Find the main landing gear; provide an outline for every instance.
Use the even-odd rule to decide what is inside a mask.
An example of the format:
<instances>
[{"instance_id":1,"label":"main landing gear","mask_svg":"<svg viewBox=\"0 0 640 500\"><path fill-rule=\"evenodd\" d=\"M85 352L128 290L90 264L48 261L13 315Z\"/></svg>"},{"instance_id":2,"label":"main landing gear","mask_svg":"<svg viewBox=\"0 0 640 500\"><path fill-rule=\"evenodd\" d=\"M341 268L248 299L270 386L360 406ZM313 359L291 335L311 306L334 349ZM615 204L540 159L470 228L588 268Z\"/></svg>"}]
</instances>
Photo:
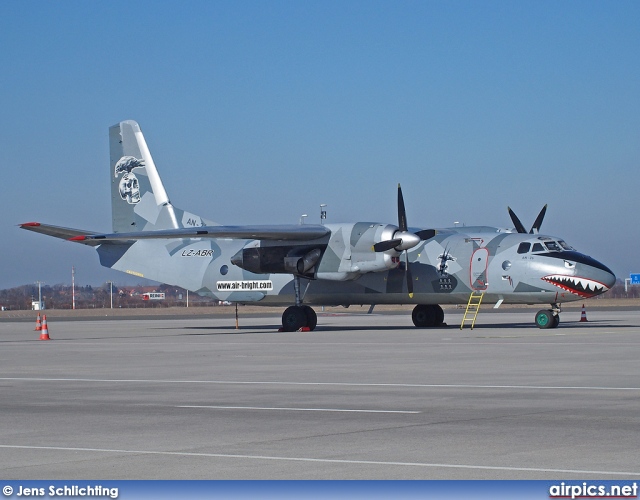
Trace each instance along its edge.
<instances>
[{"instance_id":1,"label":"main landing gear","mask_svg":"<svg viewBox=\"0 0 640 500\"><path fill-rule=\"evenodd\" d=\"M310 332L313 331L317 324L317 316L314 310L310 306L304 305L298 306L289 306L284 312L282 316L282 330L288 332L298 331L304 328L308 328Z\"/></svg>"},{"instance_id":2,"label":"main landing gear","mask_svg":"<svg viewBox=\"0 0 640 500\"><path fill-rule=\"evenodd\" d=\"M282 316L282 331L291 332L307 329L310 331L314 330L317 324L317 316L315 312L310 306L302 305L302 299L300 289L300 277L294 274L294 288L296 305L288 307L284 312Z\"/></svg>"},{"instance_id":3,"label":"main landing gear","mask_svg":"<svg viewBox=\"0 0 640 500\"><path fill-rule=\"evenodd\" d=\"M555 304L551 304L552 309L548 310L541 310L536 313L535 318L535 322L538 328L544 329L557 328L559 324L560 320L559 316L561 309L559 304L553 303Z\"/></svg>"},{"instance_id":4,"label":"main landing gear","mask_svg":"<svg viewBox=\"0 0 640 500\"><path fill-rule=\"evenodd\" d=\"M412 314L412 319L415 326L420 328L441 326L444 322L444 311L438 304L419 304L414 307Z\"/></svg>"}]
</instances>

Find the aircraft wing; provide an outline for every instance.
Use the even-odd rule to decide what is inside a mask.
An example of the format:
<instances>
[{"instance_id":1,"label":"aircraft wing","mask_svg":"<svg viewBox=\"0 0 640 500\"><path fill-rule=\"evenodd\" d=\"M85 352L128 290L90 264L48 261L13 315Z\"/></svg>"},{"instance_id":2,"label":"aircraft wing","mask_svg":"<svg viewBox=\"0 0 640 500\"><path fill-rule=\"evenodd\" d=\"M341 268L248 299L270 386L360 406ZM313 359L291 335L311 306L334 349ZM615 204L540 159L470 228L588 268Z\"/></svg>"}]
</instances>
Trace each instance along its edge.
<instances>
[{"instance_id":1,"label":"aircraft wing","mask_svg":"<svg viewBox=\"0 0 640 500\"><path fill-rule=\"evenodd\" d=\"M77 240L73 238L82 235L94 235L95 233L82 230L62 227L38 223L39 222L29 222L27 223L20 224L20 228L36 232L62 239L77 241L80 243L91 246L96 246L100 245L100 241L90 240Z\"/></svg>"},{"instance_id":2,"label":"aircraft wing","mask_svg":"<svg viewBox=\"0 0 640 500\"><path fill-rule=\"evenodd\" d=\"M330 234L330 230L321 225L275 225L233 226L203 226L191 228L182 228L153 231L145 231L102 234L34 223L21 224L22 228L61 238L94 246L107 242L126 241L145 239L202 238L256 239L265 240L279 240L304 241L317 239Z\"/></svg>"}]
</instances>

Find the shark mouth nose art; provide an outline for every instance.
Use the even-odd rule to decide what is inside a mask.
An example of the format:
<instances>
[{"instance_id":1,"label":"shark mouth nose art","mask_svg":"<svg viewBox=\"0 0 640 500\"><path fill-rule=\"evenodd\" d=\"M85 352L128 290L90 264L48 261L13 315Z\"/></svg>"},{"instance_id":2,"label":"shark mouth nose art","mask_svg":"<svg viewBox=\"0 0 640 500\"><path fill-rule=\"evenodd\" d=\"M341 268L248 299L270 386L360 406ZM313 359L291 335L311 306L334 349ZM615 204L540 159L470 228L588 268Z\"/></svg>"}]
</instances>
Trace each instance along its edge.
<instances>
[{"instance_id":1,"label":"shark mouth nose art","mask_svg":"<svg viewBox=\"0 0 640 500\"><path fill-rule=\"evenodd\" d=\"M562 289L584 298L589 298L603 293L609 290L609 287L602 283L591 279L574 276L568 276L555 274L542 277L543 280L556 286Z\"/></svg>"}]
</instances>

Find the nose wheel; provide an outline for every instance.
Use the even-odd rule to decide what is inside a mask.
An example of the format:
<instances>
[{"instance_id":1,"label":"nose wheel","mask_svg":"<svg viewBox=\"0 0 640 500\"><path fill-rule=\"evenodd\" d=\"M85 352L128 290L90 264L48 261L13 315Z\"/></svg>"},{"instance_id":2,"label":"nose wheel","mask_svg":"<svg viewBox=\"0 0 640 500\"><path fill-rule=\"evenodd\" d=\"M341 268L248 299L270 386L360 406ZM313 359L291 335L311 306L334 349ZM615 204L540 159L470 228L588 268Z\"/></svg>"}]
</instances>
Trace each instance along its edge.
<instances>
[{"instance_id":1,"label":"nose wheel","mask_svg":"<svg viewBox=\"0 0 640 500\"><path fill-rule=\"evenodd\" d=\"M548 329L557 328L559 324L560 320L559 314L560 312L560 306L556 304L552 304L553 309L547 310L541 310L537 312L535 316L535 320L536 326L541 329Z\"/></svg>"}]
</instances>

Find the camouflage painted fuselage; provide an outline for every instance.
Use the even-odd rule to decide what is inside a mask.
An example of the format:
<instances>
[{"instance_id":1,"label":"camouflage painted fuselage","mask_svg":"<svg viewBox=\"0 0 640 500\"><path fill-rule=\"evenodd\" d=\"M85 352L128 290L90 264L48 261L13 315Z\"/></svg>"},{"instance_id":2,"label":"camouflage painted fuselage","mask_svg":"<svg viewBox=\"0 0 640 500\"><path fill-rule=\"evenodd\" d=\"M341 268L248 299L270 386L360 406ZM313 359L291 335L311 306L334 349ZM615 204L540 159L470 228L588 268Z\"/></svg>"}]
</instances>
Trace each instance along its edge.
<instances>
[{"instance_id":1,"label":"camouflage painted fuselage","mask_svg":"<svg viewBox=\"0 0 640 500\"><path fill-rule=\"evenodd\" d=\"M608 268L591 258L574 250L552 251L543 246L541 251L522 251L523 243L540 244L563 241L549 236L514 233L491 227L450 228L439 230L435 237L423 242L408 252L414 295L410 297L406 287L405 265L398 252L375 253L371 248L373 242L379 241L381 232L395 228L386 224L366 223L325 225L331 234L318 240L277 242L206 239L143 240L130 244L104 245L98 248L103 265L132 274L175 285L221 300L279 305L288 305L294 302L293 276L285 272L257 273L246 270L231 262L234 256L246 248L260 249L260 256L277 271L277 261L292 255L299 256L313 249L320 249L322 255L311 273L301 279L303 303L315 305L386 304L466 304L472 290L485 291L485 301L519 304L539 303L546 304L579 300L603 293L615 284L615 277Z\"/></svg>"}]
</instances>

